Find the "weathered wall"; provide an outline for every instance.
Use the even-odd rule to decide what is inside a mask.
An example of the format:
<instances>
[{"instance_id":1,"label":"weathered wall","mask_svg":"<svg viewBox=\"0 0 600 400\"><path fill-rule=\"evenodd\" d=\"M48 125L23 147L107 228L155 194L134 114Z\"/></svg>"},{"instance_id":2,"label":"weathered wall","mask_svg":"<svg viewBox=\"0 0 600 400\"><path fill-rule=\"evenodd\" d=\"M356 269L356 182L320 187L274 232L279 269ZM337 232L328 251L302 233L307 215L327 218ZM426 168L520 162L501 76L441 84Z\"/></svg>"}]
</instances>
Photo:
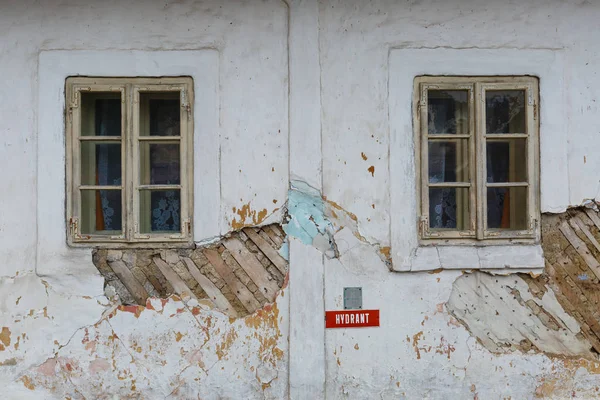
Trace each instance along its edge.
<instances>
[{"instance_id":1,"label":"weathered wall","mask_svg":"<svg viewBox=\"0 0 600 400\"><path fill-rule=\"evenodd\" d=\"M94 264L105 280L105 294L109 297L117 296L122 303L130 305L145 305L149 298L164 298L174 294L199 300L205 299L213 303L215 307L231 317L246 316L274 301L279 291L284 285L288 270L285 250L286 240L285 235L277 223L256 228L249 228L229 234L219 242L193 249L130 249L116 250L98 249L93 252L93 260Z\"/></svg>"},{"instance_id":2,"label":"weathered wall","mask_svg":"<svg viewBox=\"0 0 600 400\"><path fill-rule=\"evenodd\" d=\"M246 2L81 1L77 2L0 1L0 69L3 74L0 112L2 145L0 166L9 173L2 175L0 237L2 242L0 276L0 330L1 334L0 377L10 398L99 398L106 396L149 398L179 397L228 398L281 398L287 392L287 302L284 289L256 301L259 309L250 315L235 319L217 310L209 300L173 297L143 302L141 306L121 306L104 296L103 280L93 263L91 250L67 249L64 239L64 162L63 91L65 74L116 75L192 75L197 88L195 144L196 241L209 240L242 226L279 221L288 186L287 28L288 8L282 1Z\"/></svg>"},{"instance_id":3,"label":"weathered wall","mask_svg":"<svg viewBox=\"0 0 600 400\"><path fill-rule=\"evenodd\" d=\"M600 144L593 121L599 117L596 102L600 87L593 65L597 64L600 50L590 29L600 12L598 3L533 1L511 4L496 2L458 1L443 2L343 1L322 1L319 8L323 146L323 194L357 216L360 232L373 243L390 244L392 249L414 239L403 230L393 231L414 214L398 208L412 204L402 196L411 197L415 186L401 186L390 196L389 187L411 173L405 152L396 153L412 143L410 121L392 130L389 122L408 110L389 107L388 83L399 72L389 69L391 49L414 49L416 53L404 52L396 65L410 71L413 64L422 66L418 49L448 50L454 66L465 48L463 73L474 64L481 74L503 72L537 57L536 51L548 51L551 63L539 67L552 68L553 63L565 63L553 81L541 80L541 87L553 87L552 99L541 97L541 112L559 116L560 127L541 121L542 149L550 144L566 152L562 162L542 152L542 201L545 212L558 212L598 196L598 157L592 155ZM476 284L462 272L390 274L384 265L375 263L374 250L353 257L325 262L325 309L340 309L343 286L363 286L364 308L381 309L381 329L326 331L326 393L328 398L406 397L413 398L530 398L537 396L561 398L570 396L595 397L599 381L596 362L578 362L537 354L506 351L497 356L481 346L488 337L477 338L476 325L469 332L449 313L445 303L460 295L458 287L469 280L473 283L469 295L481 295L472 305L482 314L495 308L491 306L509 294L505 285L524 285L523 299L532 297L521 278L484 276ZM513 328L527 336L535 331L538 318L530 309L506 307L499 312L522 313L521 318L478 318L479 324L499 336L492 339L509 343L512 336L503 337L502 327L513 322L522 326ZM567 356L569 339L581 356L591 351L576 323L570 336L547 333L545 325L538 323L545 331L533 340L541 340L551 353L553 341ZM445 67L443 56L418 73L437 72ZM549 294L545 299L562 316L565 312ZM556 131L562 139L549 141L544 129ZM410 91L400 92L403 107L410 103ZM515 51L513 56L501 57L502 51ZM545 107L557 98L559 106ZM470 51L479 52L472 61ZM486 286L484 278L495 283ZM472 321L479 314L470 313ZM597 354L588 359L597 361Z\"/></svg>"},{"instance_id":4,"label":"weathered wall","mask_svg":"<svg viewBox=\"0 0 600 400\"><path fill-rule=\"evenodd\" d=\"M594 339L596 310L574 306L548 274L534 279L506 271L467 273L460 270L401 273L390 272L390 263L406 255L399 250L416 238L401 226L410 226L413 186L397 184L410 180L411 124L393 124L397 111L391 105L390 83L399 71L390 69L390 54L409 54L408 50L445 49L457 59L463 54L476 55L481 74L498 73L498 58L505 58L501 69L524 73L527 61L513 63L507 53L530 60L549 60L550 81L541 79L541 90L561 95L541 97L541 145L558 153L542 153L542 211L559 213L598 196L599 138L596 127L599 84L595 68L599 61L598 36L594 30L600 9L593 1L530 1L517 4L474 1L289 1L159 1L0 2L0 66L4 78L0 101L1 150L2 184L0 232L0 381L15 398L95 398L105 394L149 398L263 398L473 398L596 397L600 371ZM175 297L148 301L145 306L120 306L103 296L103 281L92 263L92 252L67 249L61 236L47 237L48 225L64 219L60 195L51 197L58 207L40 202L61 185L62 154L45 156L52 143L62 148L61 118L49 134L44 126L47 96L37 85L55 75L47 60L61 60L61 66L78 65L111 75L121 62L137 74L155 73L168 63L174 71L189 71L164 53L173 49L216 58L216 132L195 139L198 147L204 138L212 150L199 172L210 189L202 193L202 179L196 180L196 199L206 216L194 234L198 243L247 226L281 221L288 200L291 274L274 302L245 317L232 319L203 302ZM342 308L342 289L347 286L363 286L364 307L381 309L381 328L324 330L322 311ZM508 322L525 326L505 328L507 318L477 319L485 310L515 313ZM578 245L566 245L556 252L572 257ZM579 237L595 256L593 241ZM398 60L410 68L411 57ZM49 95L60 103L60 92Z\"/></svg>"}]
</instances>

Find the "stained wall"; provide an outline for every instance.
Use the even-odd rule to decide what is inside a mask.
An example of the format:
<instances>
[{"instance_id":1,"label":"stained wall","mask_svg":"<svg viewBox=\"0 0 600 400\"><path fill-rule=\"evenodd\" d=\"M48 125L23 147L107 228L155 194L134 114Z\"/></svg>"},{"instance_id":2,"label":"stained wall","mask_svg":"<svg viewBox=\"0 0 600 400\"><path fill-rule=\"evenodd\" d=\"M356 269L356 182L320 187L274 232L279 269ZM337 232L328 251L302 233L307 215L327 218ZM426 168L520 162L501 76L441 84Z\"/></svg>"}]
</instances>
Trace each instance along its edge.
<instances>
[{"instance_id":1,"label":"stained wall","mask_svg":"<svg viewBox=\"0 0 600 400\"><path fill-rule=\"evenodd\" d=\"M531 286L527 276L547 276L548 270L471 272L469 268L423 272L390 272L405 255L402 245L415 240L413 231L397 228L410 225L412 192L410 163L412 127L408 124L394 125L394 114L408 111L391 108L390 83L399 71L390 68L393 51L423 50L478 51L481 66L495 71L502 54L544 53L559 66L540 87L559 88L560 99L541 97L541 148L559 149L557 157L542 153L542 212L560 213L598 197L597 73L599 50L594 29L600 10L595 3L572 1L533 1L516 4L470 1L278 1L74 2L2 2L0 17L0 60L4 89L0 94L2 193L0 292L0 380L14 398L84 398L110 394L146 398L263 398L535 398L594 397L600 384L598 359L579 317L568 308L549 279ZM192 72L199 83L205 55L213 68L215 129L195 138L195 153L202 154L203 139L213 147L206 170L195 170L196 206L215 218L203 220L193 238L200 244L252 224L288 223L289 277L275 300L249 316L231 319L208 303L175 297L148 300L145 306L119 305L105 296L103 278L94 266L91 250L69 250L62 237L64 217L62 206L62 116L42 125L51 109L39 106L53 99L61 111L62 92L39 89L74 64L111 75L127 59L125 70L138 74L159 74L165 64L171 71ZM362 286L365 308L381 309L381 327L358 330L324 330L322 311L342 308L342 289L348 286ZM496 336L488 340L485 330L458 312L473 306L500 312L484 321ZM198 65L181 65L164 54L170 51L189 52ZM500 329L508 321L500 316L515 311L522 336ZM531 332L557 325L558 329L533 337ZM521 300L502 300L517 290ZM460 295L470 299L463 306L455 299ZM47 61L61 59L56 70ZM549 140L544 128L558 134ZM399 60L410 67L410 56Z\"/></svg>"}]
</instances>

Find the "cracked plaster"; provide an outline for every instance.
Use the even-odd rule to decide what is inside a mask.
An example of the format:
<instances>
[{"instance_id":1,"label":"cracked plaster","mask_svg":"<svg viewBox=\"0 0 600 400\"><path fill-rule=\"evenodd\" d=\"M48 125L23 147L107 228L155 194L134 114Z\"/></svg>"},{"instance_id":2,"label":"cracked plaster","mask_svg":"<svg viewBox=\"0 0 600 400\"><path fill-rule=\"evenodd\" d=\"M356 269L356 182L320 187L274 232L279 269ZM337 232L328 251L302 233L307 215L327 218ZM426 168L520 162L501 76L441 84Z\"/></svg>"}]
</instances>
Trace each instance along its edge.
<instances>
[{"instance_id":1,"label":"cracked plaster","mask_svg":"<svg viewBox=\"0 0 600 400\"><path fill-rule=\"evenodd\" d=\"M48 293L48 301L41 304L33 294L20 296L16 307L3 314L0 325L10 327L11 342L19 341L0 353L0 360L14 360L2 367L2 378L13 395L25 398L100 398L107 393L124 397L141 396L148 398L189 398L200 394L204 398L219 398L237 393L247 398L280 398L286 389L286 382L278 379L281 370L285 371L287 348L286 342L287 308L284 288L275 302L246 317L235 320L220 312L193 300L184 301L174 296L168 299L149 299L146 306L124 306L102 299L84 298L79 300L73 296L68 299L52 300L56 295L50 286L44 286ZM42 281L31 274L5 283L11 285L21 293L22 285L44 287ZM96 304L94 317L92 304Z\"/></svg>"},{"instance_id":2,"label":"cracked plaster","mask_svg":"<svg viewBox=\"0 0 600 400\"><path fill-rule=\"evenodd\" d=\"M400 236L387 238L387 228L413 223L399 215L407 205L386 191L398 181L388 176L386 164L410 160L389 149L403 146L402 137L386 121L396 113L387 106L390 47L480 50L487 53L505 49L542 49L564 53L565 69L555 81L566 88L564 107L569 144L546 143L567 151L568 157L553 164L560 174L546 173L546 179L560 181L557 190L546 190L557 202L548 206L547 212L562 212L567 204L580 204L597 185L596 131L590 128L597 119L595 66L598 60L595 35L588 28L597 20L598 8L591 2L520 3L513 5L466 2L333 2L290 2L290 53L285 55L280 19L283 3L266 10L251 2L178 2L137 7L108 1L91 7L61 5L51 1L38 8L29 2L16 3L0 22L8 34L0 42L0 61L7 78L1 117L6 134L0 159L6 171L21 171L1 178L9 195L0 199L3 210L24 210L28 212L6 212L0 224L4 245L1 283L4 308L0 325L10 331L10 353L0 352L0 376L6 392L22 398L52 398L51 387L78 395L92 390L82 379L104 375L112 362L92 359L84 352L85 327L96 323L104 311L100 276L90 275L89 252L64 254L59 245L41 253L30 231L36 226L36 202L47 188L60 187L62 160L40 161L40 174L36 173L35 146L54 154L52 144L62 146L59 133L38 144L35 124L44 120L30 107L37 102L35 84L40 79L35 61L39 49L63 49L75 62L77 49L102 51L120 49L125 55L131 49L156 50L219 49L220 107L218 132L223 149L206 155L207 165L223 165L222 171L201 170L207 181L227 180L227 186L206 194L216 201L202 204L211 215L198 241L215 239L237 214L227 213L252 199L252 208L261 211L274 199L282 203L287 190L285 125L285 80L290 84L290 142L291 176L301 176L355 214L365 238L379 237L382 247L412 240L409 232L399 228ZM322 371L321 363L327 363L326 379L305 389L335 398L449 398L597 397L599 364L589 360L552 359L543 354L492 354L442 308L461 272L390 274L370 245L355 242L343 228L336 240L340 258L327 260L327 270L321 267L322 253L293 239L290 248L292 271L322 276L301 276L290 285L324 294L326 309L338 308L343 286L365 285L365 306L381 309L383 325L377 329L326 333L325 356L320 359L324 337L296 336L291 358L307 351L311 358L298 361L309 373ZM285 373L279 372L274 383L269 368L243 372L242 378L253 384L242 388L233 373L243 371L238 362L215 363L201 384L214 385L226 396L226 383L245 395L264 383L267 394L281 390ZM102 351L107 357L115 351L118 369L139 368L130 356L138 357L119 340L108 342L113 330L127 330L136 313L115 310L124 326L101 322ZM156 383L140 378L135 390L177 396L177 387L202 375L200 366L177 369L180 380L163 381L164 368L156 363ZM70 383L49 377L48 389L32 379L56 370L82 372L68 356L76 355L97 374L82 374ZM37 255L40 266L56 253L61 259L51 265L62 275L47 288L34 274ZM38 221L62 224L63 213L47 213L62 206L62 201L51 203L41 201L37 211ZM107 383L129 395L133 386L131 373L107 378ZM164 317L144 310L139 317L154 316L145 326L150 334ZM365 252L371 265L351 264L348 254ZM63 229L57 234L39 234L40 241L62 240ZM275 166L264 155L263 142L278 158ZM186 327L187 310L170 319ZM56 358L53 340L68 345ZM164 350L176 350L177 335L173 334ZM84 26L79 36L64 34L75 26ZM316 330L302 326L310 334L322 334L316 316ZM312 310L312 296L305 296L306 314ZM60 101L60 88L52 91L53 101ZM25 368L38 366L42 369L24 375ZM177 307L179 301L172 298L166 308ZM399 168L400 175L410 175L410 169ZM254 36L258 26L270 29ZM290 77L283 66L288 55ZM366 268L373 268L374 274L359 274ZM141 57L127 63L143 65ZM96 65L113 65L102 58ZM280 316L289 314L281 304ZM277 186L277 196L267 189ZM294 319L303 311L295 307ZM505 57L515 64L519 57ZM400 190L410 192L411 184Z\"/></svg>"}]
</instances>

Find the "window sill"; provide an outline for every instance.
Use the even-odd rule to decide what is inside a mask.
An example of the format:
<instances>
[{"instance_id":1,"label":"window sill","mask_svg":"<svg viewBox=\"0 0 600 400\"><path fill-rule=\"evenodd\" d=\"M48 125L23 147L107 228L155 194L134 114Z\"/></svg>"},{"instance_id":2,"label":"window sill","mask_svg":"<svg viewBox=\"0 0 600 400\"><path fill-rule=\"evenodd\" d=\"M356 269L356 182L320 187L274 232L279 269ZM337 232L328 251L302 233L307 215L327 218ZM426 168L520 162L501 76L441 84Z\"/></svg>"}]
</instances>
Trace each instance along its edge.
<instances>
[{"instance_id":1,"label":"window sill","mask_svg":"<svg viewBox=\"0 0 600 400\"><path fill-rule=\"evenodd\" d=\"M156 241L140 242L122 242L117 241L113 242L96 242L92 241L88 242L81 241L73 242L68 241L67 243L70 248L87 248L110 249L192 249L196 246L194 241Z\"/></svg>"},{"instance_id":2,"label":"window sill","mask_svg":"<svg viewBox=\"0 0 600 400\"><path fill-rule=\"evenodd\" d=\"M505 270L534 271L543 269L544 261L542 248L539 244L533 245L516 245L477 246L418 246L415 252L398 267L394 267L394 271L428 271L440 269L457 270L471 270L475 269L488 270Z\"/></svg>"}]
</instances>

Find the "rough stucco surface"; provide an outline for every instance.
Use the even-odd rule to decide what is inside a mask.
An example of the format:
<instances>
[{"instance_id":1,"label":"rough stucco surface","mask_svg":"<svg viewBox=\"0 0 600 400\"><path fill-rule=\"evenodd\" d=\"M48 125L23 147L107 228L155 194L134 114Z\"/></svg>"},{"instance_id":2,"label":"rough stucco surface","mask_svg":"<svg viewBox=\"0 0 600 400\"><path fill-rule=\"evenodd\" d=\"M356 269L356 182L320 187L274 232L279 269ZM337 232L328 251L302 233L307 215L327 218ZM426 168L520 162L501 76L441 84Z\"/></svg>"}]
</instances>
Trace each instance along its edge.
<instances>
[{"instance_id":1,"label":"rough stucco surface","mask_svg":"<svg viewBox=\"0 0 600 400\"><path fill-rule=\"evenodd\" d=\"M282 398L287 391L287 302L284 289L273 302L250 315L233 321L204 302L185 304L176 298L149 301L144 308L117 308L103 296L102 280L92 264L91 250L72 250L64 255L81 264L81 273L62 277L63 269L46 270L47 280L35 274L36 265L43 265L44 259L36 260L36 220L55 212L62 217L65 211L41 206L36 214L36 168L43 170L46 166L36 164L37 105L38 101L39 55L55 52L129 50L153 51L214 49L218 55L219 82L218 86L219 132L211 132L219 137L216 173L226 184L215 186L221 200L211 212L219 217L215 226L204 227L211 234L196 240L209 240L233 229L281 218L275 213L285 201L287 189L287 150L287 6L279 0L255 2L187 1L163 2L82 1L68 4L61 1L0 2L0 68L4 77L0 111L1 167L15 172L1 176L3 191L0 204L4 212L0 222L1 251L0 286L0 379L8 398L162 398L166 397L185 398ZM46 94L59 101L61 93ZM246 137L251 137L255 146L247 145ZM64 138L56 136L52 139L62 143ZM199 146L203 138L194 138ZM198 200L203 188L197 188Z\"/></svg>"},{"instance_id":2,"label":"rough stucco surface","mask_svg":"<svg viewBox=\"0 0 600 400\"><path fill-rule=\"evenodd\" d=\"M584 398L595 397L600 387L600 361L592 343L597 341L579 314L589 312L581 308L569 308L565 302L564 287L558 286L544 275L534 279L528 275L496 271L499 275L481 272L454 271L404 274L391 274L386 249L371 243L361 235L356 222L356 216L322 197L315 189L294 180L289 196L289 222L285 229L290 236L320 250L325 257L325 277L328 283L325 289L326 309L343 309L343 287L359 286L363 288L363 309L381 309L381 328L335 329L325 331L326 357L325 397L330 398L464 398L526 398L541 397L562 398L576 395ZM557 224L545 223L544 235L552 237ZM401 298L395 308L387 305L388 298ZM543 246L549 249L556 243L551 239ZM418 291L421 285L429 288L427 292Z\"/></svg>"},{"instance_id":3,"label":"rough stucco surface","mask_svg":"<svg viewBox=\"0 0 600 400\"><path fill-rule=\"evenodd\" d=\"M149 299L146 306L124 306L102 303L101 299L63 299L36 277L30 275L4 282L2 289L10 303L10 311L3 310L3 342L6 348L2 348L2 378L12 398L108 398L114 395L124 398L211 398L234 397L263 398L281 398L286 390L285 376L286 354L286 315L285 290L281 291L278 300L249 316L235 320L209 306L191 300L186 303L175 297L167 299ZM30 294L23 294L14 299L15 286L29 284ZM47 300L39 302L33 289L48 291ZM99 315L96 321L91 318L94 311Z\"/></svg>"},{"instance_id":4,"label":"rough stucco surface","mask_svg":"<svg viewBox=\"0 0 600 400\"><path fill-rule=\"evenodd\" d=\"M576 1L532 1L513 4L471 1L321 1L319 8L322 123L323 195L356 215L361 234L371 242L394 247L397 243L390 241L389 222L399 205L390 201L390 181L410 171L388 169L394 144L405 139L390 135L389 127L388 88L388 80L395 72L388 69L390 48L418 48L486 49L492 55L496 49L549 49L565 60L564 74L555 81L540 84L564 86L565 94L561 104L565 112L564 143L552 143L568 152L568 161L562 164L566 179L556 175L548 180L551 186L542 186L542 195L558 201L550 211L561 212L566 208L598 196L598 138L595 121L598 117L599 80L595 70L600 54L596 37L589 29L600 14L598 3ZM381 328L326 330L326 352L325 385L327 398L430 398L529 399L538 396L549 398L597 398L600 382L597 359L581 361L550 357L544 354L515 352L495 354L480 344L477 338L455 319L444 306L451 296L455 282L463 276L460 270L435 273L390 274L373 249L362 245L353 248L344 258L325 261L325 309L341 309L343 287L362 286L364 308L381 310ZM582 350L585 340L580 340L571 335L575 349ZM498 286L489 296L495 301L504 293ZM409 185L398 189L409 196L415 189ZM410 135L413 128L408 124L399 132ZM397 241L414 240L399 232ZM541 165L542 176L551 169ZM544 113L543 98L539 109ZM545 127L541 126L541 142ZM410 58L401 62L411 64Z\"/></svg>"},{"instance_id":5,"label":"rough stucco surface","mask_svg":"<svg viewBox=\"0 0 600 400\"><path fill-rule=\"evenodd\" d=\"M109 396L151 398L284 398L293 391L293 398L434 398L514 399L549 398L598 398L600 363L588 350L583 324L567 318L561 298L528 297L525 277L504 276L498 281L516 286L523 299L548 308L549 315L561 323L559 330L529 337L530 331L494 337L510 343L498 353L477 337L487 333L459 322L445 305L459 289L472 297L474 288L460 270L401 274L390 272L390 217L396 211L389 192L392 177L404 171L390 171L391 146L397 138L390 136L388 118L389 48L425 48L544 49L561 53L566 63L564 81L567 143L554 144L568 149L567 178L542 189L542 196L561 196L555 212L598 196L598 79L596 71L600 55L594 30L600 13L598 4L582 1L533 1L516 4L472 1L290 1L290 8L282 1L66 2L52 1L2 4L0 16L0 69L5 77L0 98L0 161L2 186L0 232L0 385L14 398L100 398ZM246 317L233 320L204 303L177 299L150 299L145 306L121 307L105 299L99 274L88 274L61 280L61 270L54 271L52 284L34 272L45 260L36 258L36 220L64 210L36 209L36 150L38 55L43 50L185 50L215 48L219 59L219 188L218 223L210 236L194 238L201 242L243 227L281 220L287 199L291 218L290 275L299 279L283 289L274 303ZM380 328L323 330L322 310L342 309L343 287L362 286L364 307L382 311ZM312 108L310 127L318 127L318 135L305 136L301 128L288 141L288 105L302 129L305 108ZM309 81L299 81L287 72L304 69L307 54L320 71ZM319 37L288 36L288 16ZM95 271L90 252L72 252L86 272ZM311 86L310 96L288 97L288 85ZM289 176L323 186L316 189L300 184L288 195ZM491 282L487 296L495 303L507 291ZM288 170L288 151L307 168ZM305 141L312 152L299 154L288 145ZM522 337L539 346L540 351L522 348ZM556 332L568 333L568 339L559 342ZM542 328L534 317L523 322ZM574 356L551 355L557 350ZM315 172L303 180L304 170ZM297 51L288 55L288 44Z\"/></svg>"}]
</instances>

